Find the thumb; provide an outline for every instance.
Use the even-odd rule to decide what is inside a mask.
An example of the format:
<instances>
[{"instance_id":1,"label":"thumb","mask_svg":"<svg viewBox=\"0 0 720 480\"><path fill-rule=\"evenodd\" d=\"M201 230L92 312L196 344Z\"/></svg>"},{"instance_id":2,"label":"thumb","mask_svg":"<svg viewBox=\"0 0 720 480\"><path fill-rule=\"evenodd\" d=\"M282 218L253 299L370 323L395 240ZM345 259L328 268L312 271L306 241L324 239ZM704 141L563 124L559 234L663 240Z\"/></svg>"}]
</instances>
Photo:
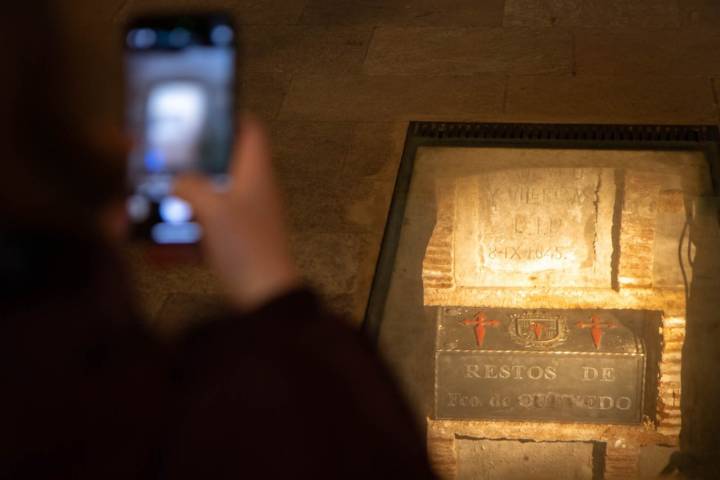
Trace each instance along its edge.
<instances>
[{"instance_id":1,"label":"thumb","mask_svg":"<svg viewBox=\"0 0 720 480\"><path fill-rule=\"evenodd\" d=\"M239 134L237 150L231 169L231 174L240 191L247 192L255 189L264 190L273 180L270 150L266 131L260 122L252 116L247 116L243 119Z\"/></svg>"},{"instance_id":2,"label":"thumb","mask_svg":"<svg viewBox=\"0 0 720 480\"><path fill-rule=\"evenodd\" d=\"M187 174L177 178L174 183L173 194L190 203L195 213L198 218L205 218L213 212L217 204L218 193L209 179L198 175Z\"/></svg>"}]
</instances>

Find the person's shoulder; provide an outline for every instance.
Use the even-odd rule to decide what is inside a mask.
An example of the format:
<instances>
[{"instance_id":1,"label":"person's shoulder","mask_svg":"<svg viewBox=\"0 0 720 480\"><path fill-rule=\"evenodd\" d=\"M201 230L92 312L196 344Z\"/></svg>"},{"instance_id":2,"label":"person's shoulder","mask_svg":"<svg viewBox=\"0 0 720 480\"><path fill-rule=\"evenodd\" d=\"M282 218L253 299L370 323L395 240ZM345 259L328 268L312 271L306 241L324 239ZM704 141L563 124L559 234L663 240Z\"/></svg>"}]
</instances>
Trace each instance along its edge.
<instances>
[{"instance_id":1,"label":"person's shoulder","mask_svg":"<svg viewBox=\"0 0 720 480\"><path fill-rule=\"evenodd\" d=\"M347 321L325 309L315 293L306 288L298 288L279 296L250 312L226 312L189 330L177 344L176 367L186 375L202 381L201 376L234 375L242 371L247 371L250 365L270 371L282 364L305 365L307 376L323 376L337 374L337 366L344 365L346 370L383 370L376 353L360 332Z\"/></svg>"},{"instance_id":2,"label":"person's shoulder","mask_svg":"<svg viewBox=\"0 0 720 480\"><path fill-rule=\"evenodd\" d=\"M304 335L313 334L318 331L329 332L348 337L356 337L357 330L351 327L349 322L325 309L314 292L306 287L299 287L275 297L252 311L244 312L228 310L201 324L186 332L183 338L184 344L188 346L202 345L210 341L233 341L235 334L247 339L272 333L271 338L276 342L290 337L295 344Z\"/></svg>"}]
</instances>

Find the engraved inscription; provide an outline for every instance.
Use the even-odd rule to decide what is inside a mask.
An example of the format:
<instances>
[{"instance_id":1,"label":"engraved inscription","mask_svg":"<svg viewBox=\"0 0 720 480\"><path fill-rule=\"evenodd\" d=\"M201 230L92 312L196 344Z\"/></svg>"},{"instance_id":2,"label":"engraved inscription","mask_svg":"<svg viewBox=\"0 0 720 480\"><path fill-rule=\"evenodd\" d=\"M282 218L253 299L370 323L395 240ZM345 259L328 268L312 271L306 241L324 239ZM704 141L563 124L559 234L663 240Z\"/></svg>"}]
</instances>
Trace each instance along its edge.
<instances>
[{"instance_id":1,"label":"engraved inscription","mask_svg":"<svg viewBox=\"0 0 720 480\"><path fill-rule=\"evenodd\" d=\"M586 366L583 366L583 375L582 377L583 381L590 381L597 380L607 382L613 382L616 380L615 375L615 369L610 367L598 368Z\"/></svg>"},{"instance_id":2,"label":"engraved inscription","mask_svg":"<svg viewBox=\"0 0 720 480\"><path fill-rule=\"evenodd\" d=\"M550 392L546 393L522 394L518 398L518 405L525 408L554 408L558 409L571 408L609 410L615 408L619 410L629 410L632 406L632 400L625 396L614 398L610 396L596 395L558 394Z\"/></svg>"},{"instance_id":3,"label":"engraved inscription","mask_svg":"<svg viewBox=\"0 0 720 480\"><path fill-rule=\"evenodd\" d=\"M509 186L505 188L496 187L489 191L490 199L492 207L509 202L516 204L539 205L564 205L568 206L581 205L586 201L586 192L580 187L572 185L552 186L542 186L529 183L536 181L539 175L531 169L518 171L516 179L524 184L517 186ZM548 168L542 171L549 177L565 182L581 182L586 176L585 169L556 169Z\"/></svg>"},{"instance_id":4,"label":"engraved inscription","mask_svg":"<svg viewBox=\"0 0 720 480\"><path fill-rule=\"evenodd\" d=\"M483 365L477 364L467 364L465 367L465 378L501 379L522 380L526 379L535 380L545 379L546 380L553 380L558 376L555 367L534 365L530 366L522 365L495 365L487 364Z\"/></svg>"},{"instance_id":5,"label":"engraved inscription","mask_svg":"<svg viewBox=\"0 0 720 480\"><path fill-rule=\"evenodd\" d=\"M476 395L465 395L455 392L449 392L447 407L460 407L464 406L479 407L484 405L495 406L512 406L517 405L524 408L581 408L606 410L614 408L621 410L631 409L632 401L629 397L623 396L615 398L607 395L560 394L552 392L540 393L521 393L514 398L509 396L502 396L489 392L489 399L484 399ZM557 369L553 366L529 365L465 364L465 378L508 380L512 381L535 380L548 380L552 381L557 379ZM588 366L582 366L582 380L590 381L615 382L615 370L612 366L599 368Z\"/></svg>"},{"instance_id":6,"label":"engraved inscription","mask_svg":"<svg viewBox=\"0 0 720 480\"><path fill-rule=\"evenodd\" d=\"M565 259L563 252L563 247L557 246L536 246L516 245L514 246L506 246L502 247L494 246L490 246L488 254L488 258L492 259L517 260L539 260L544 259L561 260Z\"/></svg>"},{"instance_id":7,"label":"engraved inscription","mask_svg":"<svg viewBox=\"0 0 720 480\"><path fill-rule=\"evenodd\" d=\"M517 406L527 409L589 409L608 410L615 409L623 411L629 410L633 404L632 399L626 396L616 396L597 394L583 394L547 392L520 393L514 396L504 395L489 390L483 395L469 395L458 392L448 392L445 405L450 408L463 407L475 407L508 408ZM558 378L557 367L546 365L513 365L468 363L464 365L464 377L470 379L492 379L513 381L540 380L554 381ZM616 375L614 367L603 367L581 366L581 377L583 381L616 382ZM532 383L523 383L523 387L532 388Z\"/></svg>"},{"instance_id":8,"label":"engraved inscription","mask_svg":"<svg viewBox=\"0 0 720 480\"><path fill-rule=\"evenodd\" d=\"M508 408L518 406L527 409L568 409L607 410L616 409L622 411L629 411L633 405L632 399L626 396L615 397L604 395L594 395L560 394L551 392L543 393L523 393L513 397L490 392L484 397L480 395L469 395L457 392L448 392L445 405L450 408L463 407L475 407Z\"/></svg>"},{"instance_id":9,"label":"engraved inscription","mask_svg":"<svg viewBox=\"0 0 720 480\"><path fill-rule=\"evenodd\" d=\"M588 246L588 236L595 235L595 201L600 171L589 169L525 169L497 174L497 182L507 183L508 187L494 188L486 192L480 192L482 204L488 205L487 214L480 217L482 238L481 249L486 267L498 270L519 269L530 272L574 268L594 262L593 251Z\"/></svg>"},{"instance_id":10,"label":"engraved inscription","mask_svg":"<svg viewBox=\"0 0 720 480\"><path fill-rule=\"evenodd\" d=\"M646 360L642 342L635 330L644 315L633 311L533 309L501 309L478 306L474 307L443 307L438 312L439 323L435 367L435 418L450 419L481 419L615 423L640 423L645 409L643 392ZM494 327L482 342L478 342L464 321L469 318L485 326L492 319ZM585 324L598 326L601 322L607 330L600 350L593 342L589 328L581 328ZM598 318L594 323L586 321L593 317Z\"/></svg>"},{"instance_id":11,"label":"engraved inscription","mask_svg":"<svg viewBox=\"0 0 720 480\"><path fill-rule=\"evenodd\" d=\"M438 367L439 382L436 398L436 406L439 418L471 418L552 419L583 421L603 421L636 422L640 420L641 403L639 370L643 365L641 357L620 357L617 362L608 358L598 359L596 363L589 364L587 358L574 357L558 358L547 355L531 354L516 355L496 353L478 354L456 354L448 352L439 356Z\"/></svg>"},{"instance_id":12,"label":"engraved inscription","mask_svg":"<svg viewBox=\"0 0 720 480\"><path fill-rule=\"evenodd\" d=\"M539 216L533 218L529 218L523 214L516 214L514 218L514 234L518 235L535 236L549 236L554 235L560 232L564 223L561 218L546 218Z\"/></svg>"},{"instance_id":13,"label":"engraved inscription","mask_svg":"<svg viewBox=\"0 0 720 480\"><path fill-rule=\"evenodd\" d=\"M595 168L521 168L491 171L481 175L445 180L438 192L438 224L433 238L439 241L442 232L452 232L452 238L444 237L444 243L436 243L438 249L451 250L452 266L445 267L457 286L485 287L495 285L504 286L577 285L610 286L612 243L611 235L613 206L615 199L614 175L611 169Z\"/></svg>"}]
</instances>

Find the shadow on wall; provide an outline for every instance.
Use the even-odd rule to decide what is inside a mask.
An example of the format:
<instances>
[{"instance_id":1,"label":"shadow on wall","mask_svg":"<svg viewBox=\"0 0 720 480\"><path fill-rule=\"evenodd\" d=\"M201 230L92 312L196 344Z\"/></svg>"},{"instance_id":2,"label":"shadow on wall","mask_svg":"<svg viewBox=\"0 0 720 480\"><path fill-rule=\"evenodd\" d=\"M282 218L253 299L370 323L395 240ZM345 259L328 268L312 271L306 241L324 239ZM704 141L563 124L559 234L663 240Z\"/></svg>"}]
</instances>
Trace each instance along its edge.
<instances>
[{"instance_id":1,"label":"shadow on wall","mask_svg":"<svg viewBox=\"0 0 720 480\"><path fill-rule=\"evenodd\" d=\"M720 361L720 197L699 197L694 218L690 226L690 241L696 250L692 256L693 279L689 294L686 335L683 351L683 374L682 381L683 411L681 439L682 455L675 455L668 470L678 467L691 478L720 478L720 465L719 461L720 445L720 379L718 371Z\"/></svg>"}]
</instances>

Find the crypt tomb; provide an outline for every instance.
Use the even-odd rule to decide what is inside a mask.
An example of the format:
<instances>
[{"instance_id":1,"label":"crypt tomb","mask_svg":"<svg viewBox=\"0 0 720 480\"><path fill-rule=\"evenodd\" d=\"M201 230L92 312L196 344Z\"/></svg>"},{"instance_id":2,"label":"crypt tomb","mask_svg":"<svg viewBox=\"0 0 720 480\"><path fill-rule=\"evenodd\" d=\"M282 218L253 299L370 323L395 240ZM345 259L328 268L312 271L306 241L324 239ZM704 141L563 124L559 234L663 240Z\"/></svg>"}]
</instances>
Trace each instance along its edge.
<instances>
[{"instance_id":1,"label":"crypt tomb","mask_svg":"<svg viewBox=\"0 0 720 480\"><path fill-rule=\"evenodd\" d=\"M644 452L657 447L677 448L682 422L681 359L687 316L688 290L693 278L693 247L687 237L698 200L713 194L712 176L703 152L670 150L442 146L421 146L416 149L383 316L380 342L427 423L428 447L437 470L446 478L620 478L641 478L664 467L660 460L643 458ZM512 458L526 442L554 447L523 456L528 466ZM566 461L547 460L559 442L567 444L570 454L557 454ZM493 450L494 462L482 456Z\"/></svg>"}]
</instances>

